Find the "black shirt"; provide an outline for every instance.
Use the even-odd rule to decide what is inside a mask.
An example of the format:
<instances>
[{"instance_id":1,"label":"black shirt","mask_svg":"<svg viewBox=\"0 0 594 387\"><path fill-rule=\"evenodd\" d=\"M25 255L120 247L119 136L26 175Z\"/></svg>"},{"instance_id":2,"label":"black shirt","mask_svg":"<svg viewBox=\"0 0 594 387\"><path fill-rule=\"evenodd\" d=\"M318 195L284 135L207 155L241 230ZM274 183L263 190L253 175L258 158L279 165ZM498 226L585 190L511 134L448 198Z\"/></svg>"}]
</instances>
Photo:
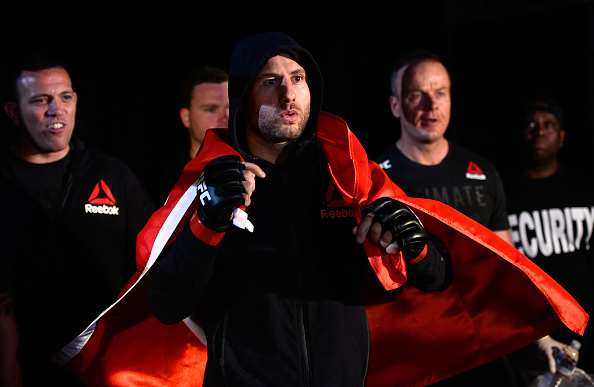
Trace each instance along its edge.
<instances>
[{"instance_id":1,"label":"black shirt","mask_svg":"<svg viewBox=\"0 0 594 387\"><path fill-rule=\"evenodd\" d=\"M433 199L445 203L488 228L495 231L509 229L506 213L504 189L499 174L490 162L484 158L450 141L448 153L442 162L433 166L422 165L410 160L393 144L383 153L375 159L388 175L408 196Z\"/></svg>"}]
</instances>

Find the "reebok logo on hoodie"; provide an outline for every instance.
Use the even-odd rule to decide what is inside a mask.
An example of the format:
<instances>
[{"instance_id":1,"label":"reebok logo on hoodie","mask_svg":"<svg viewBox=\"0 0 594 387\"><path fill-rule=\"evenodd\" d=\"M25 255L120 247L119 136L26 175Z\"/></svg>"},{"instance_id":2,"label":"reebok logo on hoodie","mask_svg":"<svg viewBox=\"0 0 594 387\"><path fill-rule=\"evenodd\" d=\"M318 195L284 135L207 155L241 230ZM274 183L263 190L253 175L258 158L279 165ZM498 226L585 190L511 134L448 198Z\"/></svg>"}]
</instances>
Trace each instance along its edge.
<instances>
[{"instance_id":1,"label":"reebok logo on hoodie","mask_svg":"<svg viewBox=\"0 0 594 387\"><path fill-rule=\"evenodd\" d=\"M95 186L89 198L89 204L85 204L85 213L103 214L110 215L119 215L119 207L115 206L116 201L108 185L101 179Z\"/></svg>"}]
</instances>

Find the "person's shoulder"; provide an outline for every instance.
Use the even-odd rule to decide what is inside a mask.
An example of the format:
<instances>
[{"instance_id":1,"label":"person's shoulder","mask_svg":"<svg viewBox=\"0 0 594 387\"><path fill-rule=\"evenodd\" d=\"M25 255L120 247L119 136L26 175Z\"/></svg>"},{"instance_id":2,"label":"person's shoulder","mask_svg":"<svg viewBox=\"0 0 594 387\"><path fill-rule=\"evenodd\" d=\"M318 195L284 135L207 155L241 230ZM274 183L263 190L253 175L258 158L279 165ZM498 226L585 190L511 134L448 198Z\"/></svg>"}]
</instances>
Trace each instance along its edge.
<instances>
[{"instance_id":1,"label":"person's shoulder","mask_svg":"<svg viewBox=\"0 0 594 387\"><path fill-rule=\"evenodd\" d=\"M590 189L594 188L594 176L590 172L578 167L574 165L569 164L561 163L555 175L557 177L567 184L572 183L579 182L579 184Z\"/></svg>"},{"instance_id":2,"label":"person's shoulder","mask_svg":"<svg viewBox=\"0 0 594 387\"><path fill-rule=\"evenodd\" d=\"M10 151L8 147L0 147L0 172L5 170L8 168L10 161Z\"/></svg>"},{"instance_id":3,"label":"person's shoulder","mask_svg":"<svg viewBox=\"0 0 594 387\"><path fill-rule=\"evenodd\" d=\"M462 155L466 157L472 157L478 159L482 159L488 161L484 156L469 148L468 147L452 141L448 141L449 145L449 153L453 154Z\"/></svg>"},{"instance_id":4,"label":"person's shoulder","mask_svg":"<svg viewBox=\"0 0 594 387\"><path fill-rule=\"evenodd\" d=\"M478 153L477 152L457 143L449 141L449 146L448 157L459 160L472 161L477 164L485 165L487 167L495 169L493 163L485 156Z\"/></svg>"},{"instance_id":5,"label":"person's shoulder","mask_svg":"<svg viewBox=\"0 0 594 387\"><path fill-rule=\"evenodd\" d=\"M96 147L81 140L77 139L72 141L74 153L78 163L80 163L83 167L88 164L97 169L108 171L113 174L135 174L130 166L120 158L114 155L108 153Z\"/></svg>"},{"instance_id":6,"label":"person's shoulder","mask_svg":"<svg viewBox=\"0 0 594 387\"><path fill-rule=\"evenodd\" d=\"M384 161L390 158L399 153L399 151L395 143L391 143L388 147L383 150L383 151L373 158L373 160L379 163Z\"/></svg>"}]
</instances>

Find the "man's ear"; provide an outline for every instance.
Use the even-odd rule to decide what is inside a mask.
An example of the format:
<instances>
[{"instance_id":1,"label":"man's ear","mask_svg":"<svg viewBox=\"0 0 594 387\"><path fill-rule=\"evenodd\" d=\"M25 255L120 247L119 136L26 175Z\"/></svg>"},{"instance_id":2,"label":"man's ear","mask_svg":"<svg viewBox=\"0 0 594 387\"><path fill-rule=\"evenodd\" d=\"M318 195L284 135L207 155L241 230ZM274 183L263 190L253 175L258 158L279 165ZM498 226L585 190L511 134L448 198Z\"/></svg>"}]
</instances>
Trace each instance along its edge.
<instances>
[{"instance_id":1,"label":"man's ear","mask_svg":"<svg viewBox=\"0 0 594 387\"><path fill-rule=\"evenodd\" d=\"M188 108L180 108L179 113L182 123L185 127L189 129L190 127L190 113Z\"/></svg>"},{"instance_id":2,"label":"man's ear","mask_svg":"<svg viewBox=\"0 0 594 387\"><path fill-rule=\"evenodd\" d=\"M399 105L399 101L397 97L393 95L389 97L389 102L392 113L396 118L400 118L400 113L398 103Z\"/></svg>"},{"instance_id":3,"label":"man's ear","mask_svg":"<svg viewBox=\"0 0 594 387\"><path fill-rule=\"evenodd\" d=\"M4 108L5 111L8 116L15 125L21 125L20 118L18 112L18 108L16 103L10 101L5 103Z\"/></svg>"}]
</instances>

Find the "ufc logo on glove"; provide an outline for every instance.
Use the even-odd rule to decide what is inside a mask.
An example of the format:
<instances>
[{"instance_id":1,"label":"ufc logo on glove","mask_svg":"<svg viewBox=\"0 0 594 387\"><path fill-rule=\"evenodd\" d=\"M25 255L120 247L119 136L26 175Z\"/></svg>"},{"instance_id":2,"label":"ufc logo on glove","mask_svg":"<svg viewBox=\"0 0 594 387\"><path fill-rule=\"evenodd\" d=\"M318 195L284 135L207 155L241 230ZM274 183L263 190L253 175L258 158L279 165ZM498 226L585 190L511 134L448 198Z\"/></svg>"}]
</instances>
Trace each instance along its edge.
<instances>
[{"instance_id":1,"label":"ufc logo on glove","mask_svg":"<svg viewBox=\"0 0 594 387\"><path fill-rule=\"evenodd\" d=\"M198 192L200 192L199 198L202 205L205 205L205 197L207 201L208 201L212 200L211 199L210 195L207 189L206 185L204 181L204 173L202 173L202 174L199 180L198 179L197 188Z\"/></svg>"}]
</instances>

